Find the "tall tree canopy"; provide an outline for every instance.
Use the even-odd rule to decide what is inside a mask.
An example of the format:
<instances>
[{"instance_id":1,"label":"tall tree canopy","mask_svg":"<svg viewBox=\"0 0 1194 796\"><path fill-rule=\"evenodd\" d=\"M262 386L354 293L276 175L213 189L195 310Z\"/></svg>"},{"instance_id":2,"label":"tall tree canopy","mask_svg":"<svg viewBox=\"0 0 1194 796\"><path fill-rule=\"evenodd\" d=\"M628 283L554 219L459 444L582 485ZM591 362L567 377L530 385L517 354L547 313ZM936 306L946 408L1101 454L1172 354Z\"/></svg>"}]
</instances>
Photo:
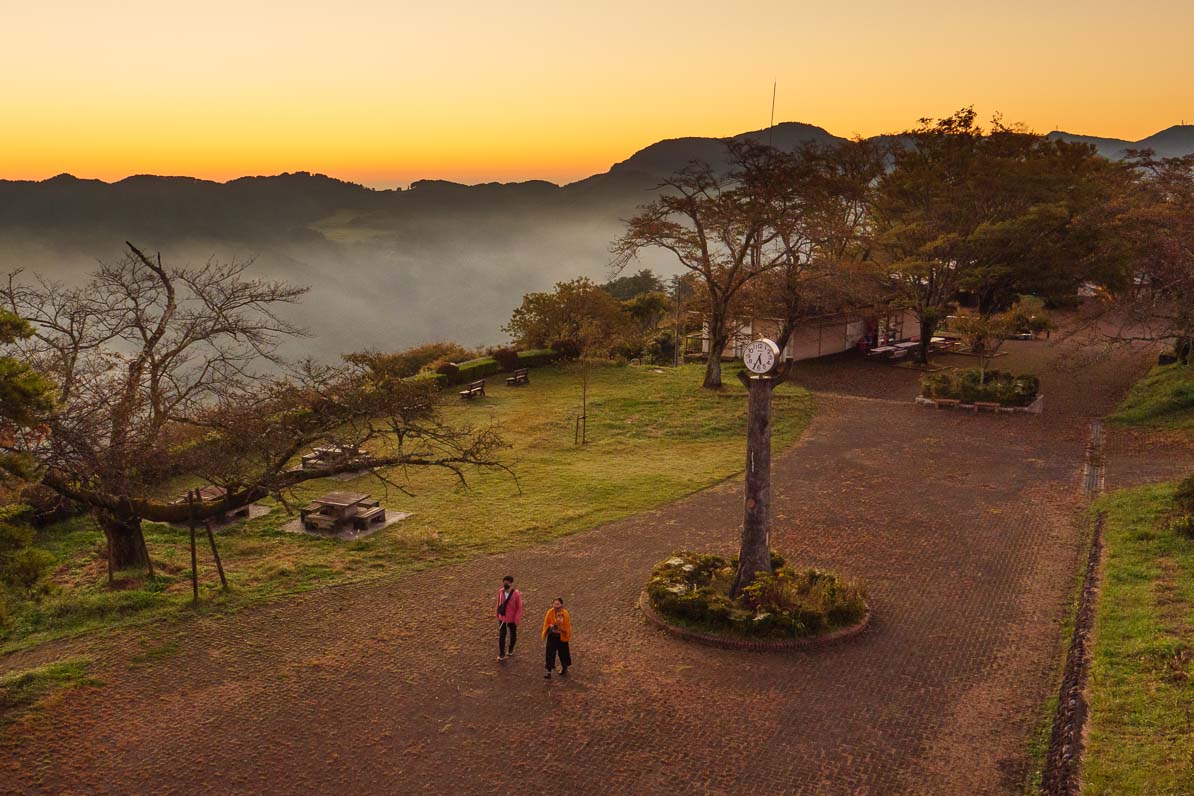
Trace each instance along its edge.
<instances>
[{"instance_id":1,"label":"tall tree canopy","mask_svg":"<svg viewBox=\"0 0 1194 796\"><path fill-rule=\"evenodd\" d=\"M1099 248L1095 211L1107 198L1116 170L1087 145L1053 141L996 120L990 133L978 126L973 109L966 108L943 120L923 120L920 127L905 134L892 151L892 166L879 181L873 205L874 250L882 271L896 295L919 319L921 345L917 356L927 360L930 338L949 313L960 290L976 292L984 315L1008 304L1017 292L1074 292L1085 277L1086 269Z\"/></svg>"},{"instance_id":2,"label":"tall tree canopy","mask_svg":"<svg viewBox=\"0 0 1194 796\"><path fill-rule=\"evenodd\" d=\"M730 337L729 319L733 303L743 287L756 277L782 264L788 254L771 219L777 203L787 189L785 162L775 150L752 142L728 142L733 168L728 176L717 175L708 164L692 163L660 185L661 194L629 220L625 232L612 246L615 268L625 269L644 248L660 248L672 253L681 266L699 277L705 292L707 333L710 346L703 385L706 389L721 387L720 356Z\"/></svg>"}]
</instances>

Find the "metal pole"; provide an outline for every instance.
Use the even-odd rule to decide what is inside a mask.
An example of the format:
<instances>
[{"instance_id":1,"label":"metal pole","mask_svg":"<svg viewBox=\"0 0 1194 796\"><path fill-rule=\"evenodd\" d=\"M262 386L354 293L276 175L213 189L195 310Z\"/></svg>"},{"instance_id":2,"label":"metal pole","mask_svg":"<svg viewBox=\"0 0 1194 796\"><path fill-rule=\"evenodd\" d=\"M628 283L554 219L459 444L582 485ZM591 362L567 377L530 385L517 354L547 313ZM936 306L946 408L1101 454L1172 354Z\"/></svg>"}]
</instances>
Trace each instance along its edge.
<instances>
[{"instance_id":1,"label":"metal pole","mask_svg":"<svg viewBox=\"0 0 1194 796\"><path fill-rule=\"evenodd\" d=\"M215 543L211 520L206 518L205 523L206 532L217 568L223 590L227 590L228 586L220 557Z\"/></svg>"},{"instance_id":2,"label":"metal pole","mask_svg":"<svg viewBox=\"0 0 1194 796\"><path fill-rule=\"evenodd\" d=\"M195 513L194 508L194 494L193 490L189 490L187 494L188 512L188 521L190 537L191 566L192 572L193 604L198 602L197 552L196 545Z\"/></svg>"}]
</instances>

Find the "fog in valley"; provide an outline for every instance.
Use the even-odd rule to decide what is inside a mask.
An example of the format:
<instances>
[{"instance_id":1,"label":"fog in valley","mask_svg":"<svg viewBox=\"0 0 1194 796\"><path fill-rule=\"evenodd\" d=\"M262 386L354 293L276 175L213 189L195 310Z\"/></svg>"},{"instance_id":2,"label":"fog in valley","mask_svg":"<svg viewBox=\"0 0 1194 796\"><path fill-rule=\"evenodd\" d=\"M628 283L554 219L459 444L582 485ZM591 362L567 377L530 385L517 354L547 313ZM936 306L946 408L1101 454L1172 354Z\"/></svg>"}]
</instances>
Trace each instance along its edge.
<instances>
[{"instance_id":1,"label":"fog in valley","mask_svg":"<svg viewBox=\"0 0 1194 796\"><path fill-rule=\"evenodd\" d=\"M254 260L250 275L310 287L302 303L287 310L290 319L309 330L311 337L287 343L282 352L329 360L360 349L395 350L434 340L452 340L468 346L498 344L507 339L500 329L526 292L550 290L554 282L585 276L600 282L611 278L609 244L623 231L622 221L655 196L661 181L695 159L725 169L727 152L719 139L693 137L654 143L603 173L563 187L540 181L469 186L434 180L420 181L407 190L375 190L323 176L304 173L245 178L219 183L183 177L136 176L110 184L63 175L39 182L0 181L0 269L71 283L82 282L98 261L120 258L127 239L146 252L160 252L166 265L200 265L208 260ZM1134 146L1156 146L1167 153L1194 151L1194 126L1179 126L1135 143L1053 132L1050 136L1092 141L1112 157ZM809 142L825 144L843 140L818 127L797 122L739 135L790 151ZM640 264L666 277L678 271L673 257L658 251Z\"/></svg>"}]
</instances>

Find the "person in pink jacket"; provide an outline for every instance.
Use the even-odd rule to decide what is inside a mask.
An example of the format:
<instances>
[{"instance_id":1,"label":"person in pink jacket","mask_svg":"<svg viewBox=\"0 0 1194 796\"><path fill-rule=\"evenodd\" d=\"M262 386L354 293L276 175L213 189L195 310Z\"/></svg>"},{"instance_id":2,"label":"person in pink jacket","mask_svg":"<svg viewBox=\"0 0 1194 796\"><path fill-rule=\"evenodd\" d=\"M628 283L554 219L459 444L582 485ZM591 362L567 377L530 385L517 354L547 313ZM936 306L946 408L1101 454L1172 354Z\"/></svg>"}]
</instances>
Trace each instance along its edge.
<instances>
[{"instance_id":1,"label":"person in pink jacket","mask_svg":"<svg viewBox=\"0 0 1194 796\"><path fill-rule=\"evenodd\" d=\"M523 608L521 594L513 585L513 577L508 575L503 578L503 585L497 594L496 616L500 623L499 634L499 651L498 660L502 661L513 654L517 638L517 629L522 617ZM507 634L509 638L509 645L507 650L506 644Z\"/></svg>"}]
</instances>

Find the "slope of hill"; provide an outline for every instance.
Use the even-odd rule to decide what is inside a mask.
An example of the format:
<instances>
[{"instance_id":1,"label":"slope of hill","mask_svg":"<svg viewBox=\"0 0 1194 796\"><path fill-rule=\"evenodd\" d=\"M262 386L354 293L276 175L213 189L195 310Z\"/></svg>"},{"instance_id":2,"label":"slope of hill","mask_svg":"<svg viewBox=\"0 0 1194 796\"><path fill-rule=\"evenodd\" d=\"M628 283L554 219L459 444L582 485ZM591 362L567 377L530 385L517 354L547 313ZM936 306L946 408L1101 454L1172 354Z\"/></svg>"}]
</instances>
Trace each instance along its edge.
<instances>
[{"instance_id":1,"label":"slope of hill","mask_svg":"<svg viewBox=\"0 0 1194 796\"><path fill-rule=\"evenodd\" d=\"M1177 125L1135 142L1121 139L1079 135L1063 131L1051 131L1047 137L1051 139L1087 143L1095 146L1098 153L1110 159L1119 159L1124 157L1126 150L1152 149L1158 157L1178 157L1194 153L1194 125Z\"/></svg>"}]
</instances>

